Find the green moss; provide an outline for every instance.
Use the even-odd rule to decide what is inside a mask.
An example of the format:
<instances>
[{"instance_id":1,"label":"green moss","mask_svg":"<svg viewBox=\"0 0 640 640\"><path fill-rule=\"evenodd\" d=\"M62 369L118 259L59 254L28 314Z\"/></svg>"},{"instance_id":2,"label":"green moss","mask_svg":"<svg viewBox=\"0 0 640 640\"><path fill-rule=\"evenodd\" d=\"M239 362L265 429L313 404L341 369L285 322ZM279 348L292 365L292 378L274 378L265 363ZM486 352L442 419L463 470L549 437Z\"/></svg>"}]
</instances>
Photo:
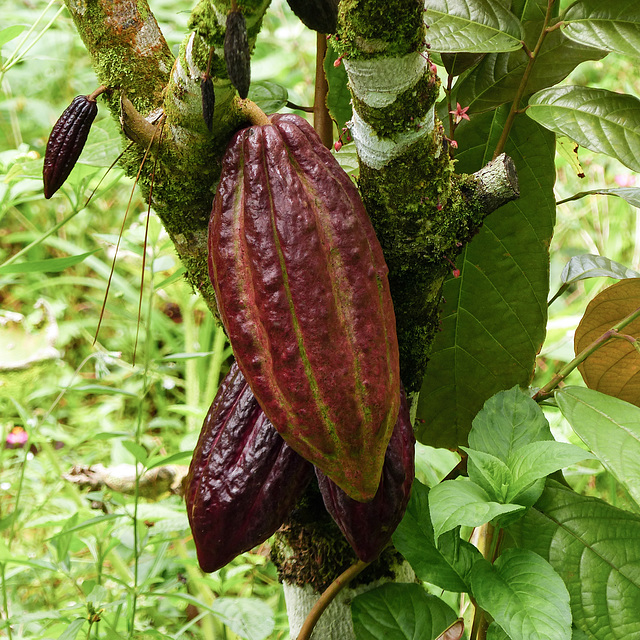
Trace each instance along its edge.
<instances>
[{"instance_id":1,"label":"green moss","mask_svg":"<svg viewBox=\"0 0 640 640\"><path fill-rule=\"evenodd\" d=\"M389 56L401 56L422 49L425 35L425 29L423 21L423 4L417 0L388 0L383 3L373 0L342 0L340 4L338 37L336 48L340 54L352 59L376 57L381 54Z\"/></svg>"},{"instance_id":2,"label":"green moss","mask_svg":"<svg viewBox=\"0 0 640 640\"><path fill-rule=\"evenodd\" d=\"M367 124L372 127L379 137L391 137L397 133L405 132L413 127L413 123L421 120L432 110L438 95L440 83L438 78L427 71L414 86L399 94L393 103L383 108L371 108L363 101L353 95L352 100L354 109Z\"/></svg>"},{"instance_id":3,"label":"green moss","mask_svg":"<svg viewBox=\"0 0 640 640\"><path fill-rule=\"evenodd\" d=\"M308 488L288 520L281 528L277 534L272 548L271 557L278 571L279 581L303 587L308 584L318 593L323 592L340 574L357 561L357 557L324 506L317 484L313 482ZM394 575L393 567L402 562L402 557L393 547L389 547L382 552L381 556L350 583L351 588L383 578L393 579Z\"/></svg>"}]
</instances>

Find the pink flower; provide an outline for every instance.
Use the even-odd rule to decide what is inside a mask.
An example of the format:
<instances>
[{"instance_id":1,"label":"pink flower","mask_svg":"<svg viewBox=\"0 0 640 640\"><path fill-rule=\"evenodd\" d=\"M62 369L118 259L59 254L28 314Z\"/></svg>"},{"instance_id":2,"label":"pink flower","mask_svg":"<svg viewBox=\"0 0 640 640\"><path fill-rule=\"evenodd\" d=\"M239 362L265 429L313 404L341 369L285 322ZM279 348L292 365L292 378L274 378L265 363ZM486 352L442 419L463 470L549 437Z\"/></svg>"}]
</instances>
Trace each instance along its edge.
<instances>
[{"instance_id":1,"label":"pink flower","mask_svg":"<svg viewBox=\"0 0 640 640\"><path fill-rule=\"evenodd\" d=\"M456 109L449 112L455 116L454 121L455 119L455 124L459 124L463 119L470 120L470 116L466 114L469 109L469 106L465 107L461 107L460 103L456 103Z\"/></svg>"},{"instance_id":2,"label":"pink flower","mask_svg":"<svg viewBox=\"0 0 640 640\"><path fill-rule=\"evenodd\" d=\"M21 447L26 443L28 439L28 434L22 427L18 426L13 428L6 438L6 443L15 447Z\"/></svg>"}]
</instances>

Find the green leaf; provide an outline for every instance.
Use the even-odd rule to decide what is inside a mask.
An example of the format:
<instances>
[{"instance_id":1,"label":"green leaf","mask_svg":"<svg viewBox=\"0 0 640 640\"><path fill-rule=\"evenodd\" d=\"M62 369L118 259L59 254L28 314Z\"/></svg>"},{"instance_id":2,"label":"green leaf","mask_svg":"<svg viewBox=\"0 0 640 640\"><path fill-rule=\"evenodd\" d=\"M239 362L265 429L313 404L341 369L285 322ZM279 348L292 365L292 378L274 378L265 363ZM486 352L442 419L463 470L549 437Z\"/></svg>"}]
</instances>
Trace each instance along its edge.
<instances>
[{"instance_id":1,"label":"green leaf","mask_svg":"<svg viewBox=\"0 0 640 640\"><path fill-rule=\"evenodd\" d=\"M263 640L273 633L275 625L273 610L265 602L254 597L235 598L231 597L222 597L214 600L211 608L222 621L237 635L248 640Z\"/></svg>"},{"instance_id":2,"label":"green leaf","mask_svg":"<svg viewBox=\"0 0 640 640\"><path fill-rule=\"evenodd\" d=\"M506 496L506 502L516 502L519 496L523 493L537 480L545 477L563 468L589 458L593 457L590 453L581 448L571 444L553 441L547 441L528 444L519 449L513 451L509 461L509 467L513 475L513 483L509 486Z\"/></svg>"},{"instance_id":3,"label":"green leaf","mask_svg":"<svg viewBox=\"0 0 640 640\"><path fill-rule=\"evenodd\" d=\"M495 622L492 622L489 626L487 630L486 640L511 640L510 636Z\"/></svg>"},{"instance_id":4,"label":"green leaf","mask_svg":"<svg viewBox=\"0 0 640 640\"><path fill-rule=\"evenodd\" d=\"M87 621L86 618L77 618L71 622L65 630L58 638L57 640L75 640L80 630Z\"/></svg>"},{"instance_id":5,"label":"green leaf","mask_svg":"<svg viewBox=\"0 0 640 640\"><path fill-rule=\"evenodd\" d=\"M522 50L509 53L487 54L473 71L463 77L454 87L455 94L454 99L464 107L470 106L470 115L491 109L503 104L512 102L521 83L530 57ZM596 60L605 56L606 52L576 43L565 37L558 29L547 35L528 79L525 96L539 90L556 84L566 77L575 67L586 60ZM526 26L526 41L530 49L534 48L542 26L542 22L528 22Z\"/></svg>"},{"instance_id":6,"label":"green leaf","mask_svg":"<svg viewBox=\"0 0 640 640\"><path fill-rule=\"evenodd\" d=\"M523 510L523 505L501 504L491 500L486 491L474 483L464 478L459 478L455 480L447 480L432 488L429 495L429 503L434 532L434 539L438 539L440 535L458 526L467 526L476 527L486 523L501 515Z\"/></svg>"},{"instance_id":7,"label":"green leaf","mask_svg":"<svg viewBox=\"0 0 640 640\"><path fill-rule=\"evenodd\" d=\"M640 408L617 398L589 389L578 387L566 387L556 393L556 398L559 408L576 433L609 471L623 484L636 503L640 505Z\"/></svg>"},{"instance_id":8,"label":"green leaf","mask_svg":"<svg viewBox=\"0 0 640 640\"><path fill-rule=\"evenodd\" d=\"M554 136L525 117L515 121L505 152L512 157L517 169L521 195L519 199L502 207L487 218L481 231L463 251L456 263L462 275L445 281L443 293L445 299L441 319L442 331L437 333L418 404L416 437L423 443L438 447L452 448L465 443L473 419L489 397L516 384L528 386L534 369L536 356L544 340L546 323L549 274L549 247L555 218L555 200L553 189L556 174ZM503 108L495 112L474 117L470 123L465 121L456 131L459 147L456 167L459 172L472 173L490 161L509 109Z\"/></svg>"},{"instance_id":9,"label":"green leaf","mask_svg":"<svg viewBox=\"0 0 640 640\"><path fill-rule=\"evenodd\" d=\"M145 465L148 460L148 456L147 452L145 448L139 444L133 441L129 440L123 440L122 445L128 452L132 454L136 461L144 465Z\"/></svg>"},{"instance_id":10,"label":"green leaf","mask_svg":"<svg viewBox=\"0 0 640 640\"><path fill-rule=\"evenodd\" d=\"M455 592L469 592L468 576L473 563L482 557L478 549L466 541L460 539L457 531L451 531L440 536L437 547L435 543L428 502L429 489L417 480L413 484L410 500L404 517L393 535L394 545L410 564L418 577L445 590Z\"/></svg>"},{"instance_id":11,"label":"green leaf","mask_svg":"<svg viewBox=\"0 0 640 640\"><path fill-rule=\"evenodd\" d=\"M258 81L251 83L249 91L248 98L257 104L265 113L270 114L276 113L286 105L288 98L288 92L286 88L276 83L268 81Z\"/></svg>"},{"instance_id":12,"label":"green leaf","mask_svg":"<svg viewBox=\"0 0 640 640\"><path fill-rule=\"evenodd\" d=\"M324 61L324 68L328 86L328 92L326 100L329 112L336 125L340 133L352 116L351 95L348 86L348 78L344 65L340 64L337 66L333 65L339 57L329 40Z\"/></svg>"},{"instance_id":13,"label":"green leaf","mask_svg":"<svg viewBox=\"0 0 640 640\"><path fill-rule=\"evenodd\" d=\"M622 198L635 207L640 207L640 188L628 187L624 188L599 189L579 192L570 197L563 200L562 203L579 199L580 198L591 195L614 195Z\"/></svg>"},{"instance_id":14,"label":"green leaf","mask_svg":"<svg viewBox=\"0 0 640 640\"><path fill-rule=\"evenodd\" d=\"M590 254L582 254L584 255L573 256L565 266L562 272L561 277L562 283L571 284L581 280L596 277L607 277L617 279L633 278L640 277L640 273L627 267L626 266L602 256Z\"/></svg>"},{"instance_id":15,"label":"green leaf","mask_svg":"<svg viewBox=\"0 0 640 640\"><path fill-rule=\"evenodd\" d=\"M27 28L26 25L21 25L17 24L4 28L0 30L0 48L9 42L17 37Z\"/></svg>"},{"instance_id":16,"label":"green leaf","mask_svg":"<svg viewBox=\"0 0 640 640\"><path fill-rule=\"evenodd\" d=\"M96 250L78 255L61 258L50 259L39 261L33 261L7 265L0 267L0 274L15 274L30 273L45 272L49 273L58 272L82 262L90 256L102 250L97 248Z\"/></svg>"},{"instance_id":17,"label":"green leaf","mask_svg":"<svg viewBox=\"0 0 640 640\"><path fill-rule=\"evenodd\" d=\"M52 540L58 537L82 530L103 522L121 518L127 517L127 514L118 514L115 513L111 514L107 514L89 519L77 525L74 525L64 529L50 537L49 540Z\"/></svg>"},{"instance_id":18,"label":"green leaf","mask_svg":"<svg viewBox=\"0 0 640 640\"><path fill-rule=\"evenodd\" d=\"M355 597L352 602L351 607L354 629L357 640L434 640L457 619L457 615L450 607L437 597L427 594L421 586L416 584L388 583Z\"/></svg>"},{"instance_id":19,"label":"green leaf","mask_svg":"<svg viewBox=\"0 0 640 640\"><path fill-rule=\"evenodd\" d=\"M603 153L617 159L628 167L636 171L640 171L640 100L632 96L589 87L563 86L542 90L530 98L527 115L555 133L565 135L591 151Z\"/></svg>"},{"instance_id":20,"label":"green leaf","mask_svg":"<svg viewBox=\"0 0 640 640\"><path fill-rule=\"evenodd\" d=\"M426 0L425 9L425 20L428 26L427 38L431 50L438 52L454 52L476 53L513 51L521 48L521 41L524 37L522 27L518 19L501 4L490 0Z\"/></svg>"},{"instance_id":21,"label":"green leaf","mask_svg":"<svg viewBox=\"0 0 640 640\"><path fill-rule=\"evenodd\" d=\"M484 489L491 500L502 503L510 502L506 499L509 487L513 482L512 474L508 466L500 459L488 453L482 451L478 451L465 447L460 448L468 454L468 474L471 481Z\"/></svg>"},{"instance_id":22,"label":"green leaf","mask_svg":"<svg viewBox=\"0 0 640 640\"><path fill-rule=\"evenodd\" d=\"M566 25L563 29L565 35L577 42L634 57L640 56L640 5L637 0L617 0L613 2L604 2L600 0L579 0L568 8L563 18Z\"/></svg>"},{"instance_id":23,"label":"green leaf","mask_svg":"<svg viewBox=\"0 0 640 640\"><path fill-rule=\"evenodd\" d=\"M514 452L524 446L535 442L553 440L548 422L538 404L529 396L516 386L508 390L497 393L487 401L474 419L472 428L469 434L469 444L473 449L494 455L507 464Z\"/></svg>"},{"instance_id":24,"label":"green leaf","mask_svg":"<svg viewBox=\"0 0 640 640\"><path fill-rule=\"evenodd\" d=\"M483 560L475 564L471 573L473 593L480 607L489 613L494 620L506 631L512 640L571 640L571 614L569 602L569 594L561 578L547 561L534 552L523 549L507 549L492 566L488 561Z\"/></svg>"},{"instance_id":25,"label":"green leaf","mask_svg":"<svg viewBox=\"0 0 640 640\"><path fill-rule=\"evenodd\" d=\"M149 460L146 466L147 471L159 466L178 464L191 459L193 455L193 451L182 451L171 455L154 457Z\"/></svg>"},{"instance_id":26,"label":"green leaf","mask_svg":"<svg viewBox=\"0 0 640 640\"><path fill-rule=\"evenodd\" d=\"M548 481L546 489L538 503L515 525L508 530L519 547L531 549L547 559L562 578L569 591L574 624L592 640L610 640L640 637L640 544L640 516L617 509L596 498L580 496L571 490L552 481Z\"/></svg>"}]
</instances>

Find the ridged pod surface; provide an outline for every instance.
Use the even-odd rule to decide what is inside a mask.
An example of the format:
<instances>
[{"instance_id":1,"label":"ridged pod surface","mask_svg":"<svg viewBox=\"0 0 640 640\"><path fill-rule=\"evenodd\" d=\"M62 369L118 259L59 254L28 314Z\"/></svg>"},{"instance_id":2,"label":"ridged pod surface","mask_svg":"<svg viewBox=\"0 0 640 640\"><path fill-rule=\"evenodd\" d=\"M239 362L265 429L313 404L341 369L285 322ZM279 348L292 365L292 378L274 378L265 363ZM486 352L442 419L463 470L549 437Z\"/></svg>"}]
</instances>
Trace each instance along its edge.
<instances>
[{"instance_id":1,"label":"ridged pod surface","mask_svg":"<svg viewBox=\"0 0 640 640\"><path fill-rule=\"evenodd\" d=\"M338 8L339 0L287 0L290 7L295 14L303 23L307 27L318 32L328 34L334 34L337 28Z\"/></svg>"},{"instance_id":2,"label":"ridged pod surface","mask_svg":"<svg viewBox=\"0 0 640 640\"><path fill-rule=\"evenodd\" d=\"M291 511L312 477L313 467L286 444L266 418L238 367L234 364L223 382L205 419L186 481L185 496L188 516L197 551L198 561L203 571L212 572L222 567L238 555L262 543L279 528Z\"/></svg>"},{"instance_id":3,"label":"ridged pod surface","mask_svg":"<svg viewBox=\"0 0 640 640\"><path fill-rule=\"evenodd\" d=\"M85 145L90 129L98 110L96 100L90 100L87 95L76 96L54 125L48 140L44 159L43 172L44 194L47 199L51 198L66 180L77 161Z\"/></svg>"},{"instance_id":4,"label":"ridged pod surface","mask_svg":"<svg viewBox=\"0 0 640 640\"><path fill-rule=\"evenodd\" d=\"M397 418L400 399L398 350L394 315L383 254L356 187L306 121L296 115L274 115L266 125L249 127L235 134L226 152L209 228L209 267L221 316L240 367L268 418L289 445L319 468L355 500L371 501L377 490L387 445Z\"/></svg>"},{"instance_id":5,"label":"ridged pod surface","mask_svg":"<svg viewBox=\"0 0 640 640\"><path fill-rule=\"evenodd\" d=\"M402 390L399 415L387 449L379 488L373 500L367 503L358 502L352 499L334 483L316 468L316 475L325 506L360 559L368 563L376 558L390 541L393 533L402 519L408 503L415 473L414 462L415 439L413 433L406 396Z\"/></svg>"}]
</instances>

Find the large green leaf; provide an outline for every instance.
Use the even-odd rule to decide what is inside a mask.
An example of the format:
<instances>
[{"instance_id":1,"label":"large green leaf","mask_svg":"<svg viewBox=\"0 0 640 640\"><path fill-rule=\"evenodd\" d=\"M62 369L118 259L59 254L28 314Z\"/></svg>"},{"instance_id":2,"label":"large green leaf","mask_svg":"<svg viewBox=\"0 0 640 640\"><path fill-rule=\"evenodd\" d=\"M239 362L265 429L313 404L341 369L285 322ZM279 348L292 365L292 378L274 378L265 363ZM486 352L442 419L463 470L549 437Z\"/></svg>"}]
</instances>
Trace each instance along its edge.
<instances>
[{"instance_id":1,"label":"large green leaf","mask_svg":"<svg viewBox=\"0 0 640 640\"><path fill-rule=\"evenodd\" d=\"M512 504L501 504L492 500L488 494L483 488L463 477L452 480L447 480L432 488L429 495L429 504L435 539L438 540L439 536L459 526L477 527L505 514L523 510L524 506Z\"/></svg>"},{"instance_id":2,"label":"large green leaf","mask_svg":"<svg viewBox=\"0 0 640 640\"><path fill-rule=\"evenodd\" d=\"M425 20L429 28L427 37L431 50L438 52L465 52L474 53L514 51L520 49L523 36L522 26L517 18L501 4L491 0L425 0Z\"/></svg>"},{"instance_id":3,"label":"large green leaf","mask_svg":"<svg viewBox=\"0 0 640 640\"><path fill-rule=\"evenodd\" d=\"M339 135L352 116L351 95L348 86L348 79L344 64L334 64L338 59L338 55L329 40L324 60L324 69L328 87L328 91L326 99L327 107L332 118L335 121Z\"/></svg>"},{"instance_id":4,"label":"large green leaf","mask_svg":"<svg viewBox=\"0 0 640 640\"><path fill-rule=\"evenodd\" d=\"M566 25L563 30L568 37L577 42L587 45L618 52L625 55L636 57L640 56L640 3L636 0L617 0L613 2L605 2L601 0L579 0L568 8L563 19Z\"/></svg>"},{"instance_id":5,"label":"large green leaf","mask_svg":"<svg viewBox=\"0 0 640 640\"><path fill-rule=\"evenodd\" d=\"M466 541L460 539L456 531L447 532L440 537L436 546L430 515L428 498L429 489L417 480L413 484L411 496L404 518L394 533L393 538L394 545L410 564L418 577L422 580L440 587L445 590L454 592L469 591L469 572L475 561L482 558L478 549Z\"/></svg>"},{"instance_id":6,"label":"large green leaf","mask_svg":"<svg viewBox=\"0 0 640 640\"><path fill-rule=\"evenodd\" d=\"M640 516L623 511L595 498L581 496L557 483L548 480L547 488L538 503L519 521L509 529L519 547L533 550L549 561L562 578L569 591L574 624L592 640L629 640L640 636L640 520Z\"/></svg>"},{"instance_id":7,"label":"large green leaf","mask_svg":"<svg viewBox=\"0 0 640 640\"><path fill-rule=\"evenodd\" d=\"M571 636L571 615L568 592L561 578L547 561L534 552L523 549L508 549L492 564L485 560L475 563L471 573L473 594L480 607L489 613L494 620L506 631L512 640L569 640Z\"/></svg>"},{"instance_id":8,"label":"large green leaf","mask_svg":"<svg viewBox=\"0 0 640 640\"><path fill-rule=\"evenodd\" d=\"M420 585L414 584L388 583L355 597L351 606L354 629L357 640L434 640L458 618L450 607L437 597L427 594Z\"/></svg>"},{"instance_id":9,"label":"large green leaf","mask_svg":"<svg viewBox=\"0 0 640 640\"><path fill-rule=\"evenodd\" d=\"M459 278L451 278L445 283L441 333L437 334L418 404L417 438L423 443L438 447L452 448L465 443L473 419L488 398L501 390L529 383L537 354L544 339L546 326L549 268L548 248L555 218L554 179L554 136L522 116L512 129L506 151L513 159L517 169L521 195L517 201L507 204L489 216L480 232L458 258ZM490 160L506 116L506 107L495 112L473 117L471 123L463 122L456 132L460 150L457 163L457 170L472 173Z\"/></svg>"},{"instance_id":10,"label":"large green leaf","mask_svg":"<svg viewBox=\"0 0 640 640\"><path fill-rule=\"evenodd\" d=\"M629 95L611 92L603 89L575 86L563 86L543 90L531 97L527 115L550 130L569 137L579 144L593 151L604 153L615 158L635 171L640 171L640 99Z\"/></svg>"},{"instance_id":11,"label":"large green leaf","mask_svg":"<svg viewBox=\"0 0 640 640\"><path fill-rule=\"evenodd\" d=\"M640 505L640 408L624 401L591 389L579 387L567 387L556 393L558 405L576 433L595 454L603 464L626 488L635 501Z\"/></svg>"},{"instance_id":12,"label":"large green leaf","mask_svg":"<svg viewBox=\"0 0 640 640\"><path fill-rule=\"evenodd\" d=\"M518 89L529 61L528 55L522 50L509 53L495 53L486 55L480 63L454 87L456 100L464 107L468 106L470 114L485 111L505 103L511 103ZM531 72L524 95L528 95L546 87L554 85L562 80L582 61L603 58L606 52L574 42L563 35L560 30L555 30L547 35ZM541 22L528 22L525 26L527 36L525 40L531 50L535 46L542 24Z\"/></svg>"}]
</instances>

